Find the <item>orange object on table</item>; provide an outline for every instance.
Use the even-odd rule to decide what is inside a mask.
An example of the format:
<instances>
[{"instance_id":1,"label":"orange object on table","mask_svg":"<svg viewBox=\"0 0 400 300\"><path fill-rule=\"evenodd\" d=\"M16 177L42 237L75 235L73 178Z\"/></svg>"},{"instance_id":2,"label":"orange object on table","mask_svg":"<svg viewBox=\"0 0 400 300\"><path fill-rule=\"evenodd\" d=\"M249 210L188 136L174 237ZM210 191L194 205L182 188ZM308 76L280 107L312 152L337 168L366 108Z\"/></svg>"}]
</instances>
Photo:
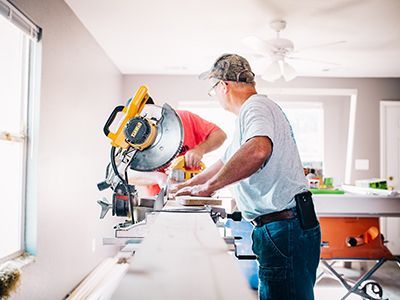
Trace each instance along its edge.
<instances>
[{"instance_id":1,"label":"orange object on table","mask_svg":"<svg viewBox=\"0 0 400 300\"><path fill-rule=\"evenodd\" d=\"M382 235L380 233L379 217L320 217L319 219L321 227L322 239L321 258L326 259L378 259L383 258L392 259L394 258L390 251L383 243ZM349 246L348 241L349 237L355 238L358 243L354 246Z\"/></svg>"}]
</instances>

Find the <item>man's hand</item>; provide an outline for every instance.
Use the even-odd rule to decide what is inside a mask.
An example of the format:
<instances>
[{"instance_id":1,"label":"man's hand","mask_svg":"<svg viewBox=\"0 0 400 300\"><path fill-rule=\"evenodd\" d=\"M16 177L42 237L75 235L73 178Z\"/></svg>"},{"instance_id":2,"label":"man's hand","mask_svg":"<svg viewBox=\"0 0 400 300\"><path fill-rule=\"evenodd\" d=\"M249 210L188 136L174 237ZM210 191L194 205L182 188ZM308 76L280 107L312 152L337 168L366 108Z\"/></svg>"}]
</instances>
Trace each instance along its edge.
<instances>
[{"instance_id":1,"label":"man's hand","mask_svg":"<svg viewBox=\"0 0 400 300\"><path fill-rule=\"evenodd\" d=\"M183 183L179 183L171 185L170 184L169 191L172 195L173 194L185 187L188 185L184 182Z\"/></svg>"},{"instance_id":2,"label":"man's hand","mask_svg":"<svg viewBox=\"0 0 400 300\"><path fill-rule=\"evenodd\" d=\"M202 158L203 158L204 152L200 147L197 147L193 149L186 152L185 157L185 163L186 167L190 168L194 167L198 167L199 164Z\"/></svg>"},{"instance_id":3,"label":"man's hand","mask_svg":"<svg viewBox=\"0 0 400 300\"><path fill-rule=\"evenodd\" d=\"M207 183L199 185L185 187L177 191L177 192L174 197L188 195L196 196L207 197L212 195L214 191L212 191Z\"/></svg>"}]
</instances>

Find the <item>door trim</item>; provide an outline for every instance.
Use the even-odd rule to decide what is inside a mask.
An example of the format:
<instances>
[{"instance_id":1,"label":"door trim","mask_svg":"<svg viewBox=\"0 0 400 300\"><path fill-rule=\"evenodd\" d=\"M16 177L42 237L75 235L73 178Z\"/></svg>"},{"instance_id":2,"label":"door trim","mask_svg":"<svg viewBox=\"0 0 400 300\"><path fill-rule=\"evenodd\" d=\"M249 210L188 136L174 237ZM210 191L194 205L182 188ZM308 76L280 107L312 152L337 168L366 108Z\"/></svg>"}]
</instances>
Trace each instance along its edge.
<instances>
[{"instance_id":1,"label":"door trim","mask_svg":"<svg viewBox=\"0 0 400 300\"><path fill-rule=\"evenodd\" d=\"M384 112L387 107L396 106L400 107L400 100L384 100L380 101L380 178L386 178L386 163L385 165L386 157L386 139L385 135L386 127L385 118L384 120L385 115Z\"/></svg>"}]
</instances>

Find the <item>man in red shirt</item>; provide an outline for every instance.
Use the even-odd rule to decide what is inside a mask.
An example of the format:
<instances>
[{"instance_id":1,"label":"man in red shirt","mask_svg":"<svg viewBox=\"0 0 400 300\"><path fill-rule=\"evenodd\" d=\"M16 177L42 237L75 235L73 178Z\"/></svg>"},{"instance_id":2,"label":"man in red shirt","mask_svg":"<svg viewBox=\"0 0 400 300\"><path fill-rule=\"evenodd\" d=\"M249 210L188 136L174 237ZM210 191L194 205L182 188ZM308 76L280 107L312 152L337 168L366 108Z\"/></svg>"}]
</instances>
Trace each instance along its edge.
<instances>
[{"instance_id":1,"label":"man in red shirt","mask_svg":"<svg viewBox=\"0 0 400 300\"><path fill-rule=\"evenodd\" d=\"M181 119L184 131L184 137L181 151L178 156L185 155L185 165L188 167L196 167L206 153L213 151L220 147L226 139L226 135L223 130L213 123L205 120L199 116L191 112L183 110L175 110ZM146 196L150 196L157 195L160 190L160 185L166 184L167 176L165 173L166 168L165 168L156 172L133 172L130 174L129 183L136 185L141 195ZM139 186L147 186L144 188Z\"/></svg>"}]
</instances>

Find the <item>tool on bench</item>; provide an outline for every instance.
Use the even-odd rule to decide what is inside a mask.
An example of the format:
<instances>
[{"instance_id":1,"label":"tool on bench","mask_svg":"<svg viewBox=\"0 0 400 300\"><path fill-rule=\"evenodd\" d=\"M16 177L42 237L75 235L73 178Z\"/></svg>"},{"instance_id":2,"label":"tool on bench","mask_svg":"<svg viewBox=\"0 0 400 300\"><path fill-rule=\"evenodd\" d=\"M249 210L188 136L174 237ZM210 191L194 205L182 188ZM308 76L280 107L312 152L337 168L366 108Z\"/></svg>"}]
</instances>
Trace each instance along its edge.
<instances>
[{"instance_id":1,"label":"tool on bench","mask_svg":"<svg viewBox=\"0 0 400 300\"><path fill-rule=\"evenodd\" d=\"M383 241L383 235L381 235L378 228L374 226L371 226L368 230L361 234L357 236L350 236L346 238L346 243L348 247L353 247L360 246L366 244L367 244L372 241L380 235Z\"/></svg>"},{"instance_id":2,"label":"tool on bench","mask_svg":"<svg viewBox=\"0 0 400 300\"><path fill-rule=\"evenodd\" d=\"M206 167L204 163L200 162L198 166L194 167L187 167L185 163L185 155L184 157L183 155L178 157L174 160L169 168L169 178L173 181L179 183L186 181L190 179L203 171Z\"/></svg>"},{"instance_id":3,"label":"tool on bench","mask_svg":"<svg viewBox=\"0 0 400 300\"><path fill-rule=\"evenodd\" d=\"M146 172L158 170L168 165L180 152L183 140L183 129L181 121L178 115L168 104L164 104L162 107L155 105L149 94L146 86L140 86L134 97L129 100L126 106L117 106L113 111L106 122L103 130L105 135L111 140L110 162L106 169L106 179L98 184L98 189L101 191L109 188L113 189L112 204L104 198L98 202L102 208L100 218L104 218L110 208L113 216L128 217L125 222L117 225L115 229L124 229L143 219L143 211L162 208L166 192L165 187L151 204L139 199L135 186L129 183L128 176L128 168L138 171ZM119 113L123 114L115 132L109 130Z\"/></svg>"}]
</instances>

